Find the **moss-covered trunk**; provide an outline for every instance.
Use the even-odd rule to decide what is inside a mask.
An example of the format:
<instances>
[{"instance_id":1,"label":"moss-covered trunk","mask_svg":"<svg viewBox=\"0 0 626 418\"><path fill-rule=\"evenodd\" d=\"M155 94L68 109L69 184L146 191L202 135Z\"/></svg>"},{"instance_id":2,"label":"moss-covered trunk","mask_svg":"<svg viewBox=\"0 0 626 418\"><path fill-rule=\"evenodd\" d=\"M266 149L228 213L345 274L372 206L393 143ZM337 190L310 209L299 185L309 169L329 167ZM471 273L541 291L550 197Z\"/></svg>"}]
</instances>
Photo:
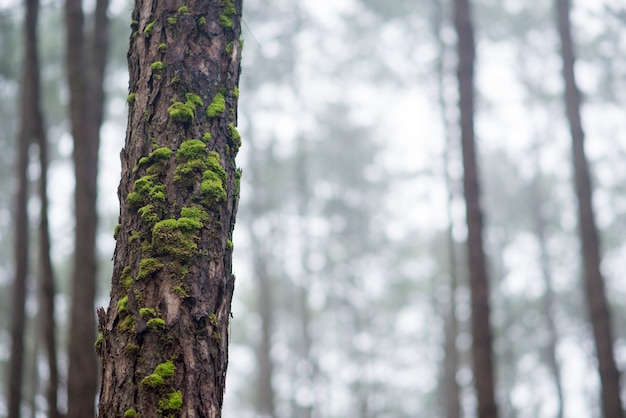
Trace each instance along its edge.
<instances>
[{"instance_id":1,"label":"moss-covered trunk","mask_svg":"<svg viewBox=\"0 0 626 418\"><path fill-rule=\"evenodd\" d=\"M100 336L95 344L102 361L102 382L99 409L100 417L220 417L227 364L228 328L234 281L231 271L232 237L238 198L239 178L234 159L242 142L235 127L241 52L240 31L241 0L175 1L137 0L131 22L132 32L129 51L130 91L128 102L130 109L125 148L121 153L122 177L118 193L121 207L109 310L99 312Z\"/></svg>"}]
</instances>

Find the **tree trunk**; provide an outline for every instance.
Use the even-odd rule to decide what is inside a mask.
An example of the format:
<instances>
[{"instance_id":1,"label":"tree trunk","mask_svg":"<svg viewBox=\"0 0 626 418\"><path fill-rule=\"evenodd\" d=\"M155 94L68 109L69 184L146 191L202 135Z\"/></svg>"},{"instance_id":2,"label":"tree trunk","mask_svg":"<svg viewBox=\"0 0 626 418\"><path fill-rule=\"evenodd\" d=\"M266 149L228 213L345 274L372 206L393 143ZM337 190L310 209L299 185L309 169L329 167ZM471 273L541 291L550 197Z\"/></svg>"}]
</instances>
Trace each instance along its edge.
<instances>
[{"instance_id":1,"label":"tree trunk","mask_svg":"<svg viewBox=\"0 0 626 418\"><path fill-rule=\"evenodd\" d=\"M97 361L93 351L84 349L95 340L95 318L94 311L97 268L96 251L97 213L96 207L99 131L102 120L104 97L102 85L108 44L107 0L98 0L96 6L93 41L88 52L84 32L84 19L81 0L66 0L67 48L67 65L70 90L70 113L74 143L74 158L76 185L75 190L75 205L76 217L74 269L72 287L72 302L69 347L68 396L68 418L83 418L95 415L95 398L97 391Z\"/></svg>"},{"instance_id":2,"label":"tree trunk","mask_svg":"<svg viewBox=\"0 0 626 418\"><path fill-rule=\"evenodd\" d=\"M18 187L14 211L15 223L15 280L12 300L11 329L11 350L9 368L9 377L8 414L9 418L18 418L20 414L22 395L22 388L24 369L24 352L25 304L27 288L27 276L29 252L29 236L27 205L28 197L28 180L27 173L29 156L28 152L34 133L31 117L38 110L37 101L37 85L32 82L38 79L37 40L37 27L39 4L37 0L27 0L26 5L26 14L24 24L25 45L23 62L20 124L18 136L18 151L16 168L18 181Z\"/></svg>"},{"instance_id":3,"label":"tree trunk","mask_svg":"<svg viewBox=\"0 0 626 418\"><path fill-rule=\"evenodd\" d=\"M535 232L539 247L539 263L545 288L545 292L542 299L542 312L546 320L548 340L545 349L545 355L548 367L552 375L557 396L557 418L563 418L564 414L564 406L563 387L561 379L561 368L557 357L558 335L556 324L554 318L554 293L550 268L550 260L547 245L547 229L545 216L542 212L542 204L544 197L541 189L539 168L537 164L535 177L530 185L530 205ZM539 161L539 152L536 151L534 157L535 161ZM537 144L534 149L538 149L539 145Z\"/></svg>"},{"instance_id":4,"label":"tree trunk","mask_svg":"<svg viewBox=\"0 0 626 418\"><path fill-rule=\"evenodd\" d=\"M472 349L474 381L478 399L478 416L482 418L494 418L498 416L494 393L494 378L492 352L492 336L490 323L489 288L482 234L483 224L477 163L475 152L474 129L473 121L474 103L473 79L475 58L473 32L469 0L454 0L454 19L458 42L458 67L457 72L459 87L459 103L461 119L461 138L464 173L464 190L468 231L468 250L472 313L472 330L473 342Z\"/></svg>"},{"instance_id":5,"label":"tree trunk","mask_svg":"<svg viewBox=\"0 0 626 418\"><path fill-rule=\"evenodd\" d=\"M557 0L558 27L561 43L561 51L563 63L563 75L565 83L565 95L566 109L572 140L574 178L576 193L578 198L579 228L582 245L582 253L584 264L584 273L585 291L594 337L602 389L602 407L605 418L624 417L620 397L620 374L617 368L613 351L613 340L610 314L602 275L600 269L600 256L599 241L592 204L592 188L587 160L584 149L584 134L580 114L581 100L574 73L575 59L573 49L569 15L570 7L569 0Z\"/></svg>"},{"instance_id":6,"label":"tree trunk","mask_svg":"<svg viewBox=\"0 0 626 418\"><path fill-rule=\"evenodd\" d=\"M444 322L444 341L443 345L444 353L441 388L441 397L443 416L447 418L461 418L461 389L456 378L460 361L456 342L459 332L459 323L456 313L456 294L458 286L458 276L456 245L453 235L454 220L452 213L452 207L454 196L454 185L450 173L450 163L452 143L452 131L450 127L451 123L447 115L448 104L445 97L445 78L447 73L444 63L447 49L442 37L441 31L444 20L444 8L439 0L433 0L434 13L432 30L436 40L438 52L436 61L438 102L443 128L445 142L443 160L444 176L447 192L446 212L447 216L446 243L448 254L449 281L448 286L449 297L447 302L444 306L442 314Z\"/></svg>"},{"instance_id":7,"label":"tree trunk","mask_svg":"<svg viewBox=\"0 0 626 418\"><path fill-rule=\"evenodd\" d=\"M121 154L122 176L118 193L121 207L109 308L98 312L100 335L95 345L103 363L99 410L100 417L220 417L228 358L228 328L234 283L232 272L232 236L238 199L239 176L234 158L242 141L235 127L241 52L240 33L241 0L213 2L158 2L154 0L136 1L132 19L132 32L128 57L130 73L129 117L125 147Z\"/></svg>"},{"instance_id":8,"label":"tree trunk","mask_svg":"<svg viewBox=\"0 0 626 418\"><path fill-rule=\"evenodd\" d=\"M29 87L33 89L33 108L31 114L30 121L39 150L40 176L38 187L38 191L40 202L40 222L38 230L39 238L39 318L40 328L43 338L43 343L48 363L49 376L46 391L46 397L48 405L48 418L59 418L57 401L58 383L58 372L56 338L55 305L54 300L56 293L54 276L50 254L50 242L48 216L48 199L47 195L48 175L48 146L43 113L41 109L40 76L39 70L40 66L37 46L35 42L34 63ZM34 7L38 7L38 0L28 0Z\"/></svg>"},{"instance_id":9,"label":"tree trunk","mask_svg":"<svg viewBox=\"0 0 626 418\"><path fill-rule=\"evenodd\" d=\"M249 228L252 244L252 253L253 271L257 284L257 308L261 321L261 334L256 351L259 373L256 384L256 400L257 410L261 417L275 417L275 395L273 386L274 362L271 355L272 340L274 325L274 304L272 294L272 283L268 263L272 255L267 251L262 238L254 228L254 221L263 220L267 210L272 208L272 204L268 196L267 189L263 188L261 168L261 161L270 168L273 160L272 148L267 149L263 153L252 145L250 162L252 195L250 203L251 217ZM271 233L264 237L266 241L275 242ZM263 159L263 154L269 155L268 159ZM252 126L248 126L252 132Z\"/></svg>"}]
</instances>

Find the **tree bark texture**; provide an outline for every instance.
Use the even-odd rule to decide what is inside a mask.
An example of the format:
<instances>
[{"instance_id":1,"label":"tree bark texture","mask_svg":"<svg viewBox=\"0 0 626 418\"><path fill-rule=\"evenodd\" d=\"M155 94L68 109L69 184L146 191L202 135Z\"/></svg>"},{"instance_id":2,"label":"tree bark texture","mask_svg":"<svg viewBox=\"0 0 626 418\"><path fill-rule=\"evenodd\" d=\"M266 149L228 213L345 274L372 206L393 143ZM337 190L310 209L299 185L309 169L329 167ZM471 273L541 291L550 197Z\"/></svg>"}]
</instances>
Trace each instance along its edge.
<instances>
[{"instance_id":1,"label":"tree bark texture","mask_svg":"<svg viewBox=\"0 0 626 418\"><path fill-rule=\"evenodd\" d=\"M232 234L237 206L240 172L236 169L235 158L242 141L235 127L241 54L240 30L241 0L175 1L137 0L132 15L130 46L128 57L130 75L129 116L125 146L121 154L122 176L118 192L121 204L109 308L98 312L100 335L95 345L103 363L99 410L100 417L220 417L228 358L228 328L234 284L232 272Z\"/></svg>"},{"instance_id":2,"label":"tree bark texture","mask_svg":"<svg viewBox=\"0 0 626 418\"><path fill-rule=\"evenodd\" d=\"M37 116L37 85L31 82L37 79L38 65L37 54L37 26L39 7L38 0L27 0L24 27L25 42L22 75L21 110L17 150L18 150L16 170L18 182L14 216L15 222L15 278L12 301L11 326L11 349L8 379L9 383L8 406L8 417L17 418L21 416L20 412L22 396L22 386L24 374L24 352L25 302L26 298L29 250L29 234L27 206L28 200L28 149L35 134L31 118Z\"/></svg>"},{"instance_id":3,"label":"tree bark texture","mask_svg":"<svg viewBox=\"0 0 626 418\"><path fill-rule=\"evenodd\" d=\"M565 83L565 93L566 111L572 139L574 181L578 203L578 220L584 266L584 282L588 308L593 331L602 389L602 407L605 418L624 417L620 396L620 376L613 353L613 339L610 313L605 291L604 280L600 270L600 247L592 203L592 188L588 164L584 149L584 133L580 114L581 100L574 73L575 60L569 15L570 9L570 0L556 0L559 31L563 64L563 75Z\"/></svg>"},{"instance_id":4,"label":"tree bark texture","mask_svg":"<svg viewBox=\"0 0 626 418\"><path fill-rule=\"evenodd\" d=\"M494 379L492 345L492 335L490 322L489 285L482 237L483 217L480 202L480 190L475 149L473 113L474 115L474 88L473 83L475 52L473 30L469 0L454 0L454 22L457 35L458 65L457 72L459 87L459 102L461 122L461 138L464 173L464 192L466 203L466 217L468 229L468 252L472 313L471 325L473 340L472 350L474 381L478 399L478 416L482 418L494 418L498 416L494 393Z\"/></svg>"},{"instance_id":5,"label":"tree bark texture","mask_svg":"<svg viewBox=\"0 0 626 418\"><path fill-rule=\"evenodd\" d=\"M102 119L104 96L102 84L108 47L108 19L106 15L109 0L97 0L96 5L93 38L90 44L86 40L81 0L67 0L65 9L67 34L67 67L70 92L70 114L74 144L73 154L76 180L75 193L75 210L76 216L74 268L72 286L72 303L70 324L68 385L68 418L86 418L95 415L95 398L97 391L97 361L93 351L84 349L95 340L95 315L94 310L97 268L96 251L97 211L96 207L99 134Z\"/></svg>"}]
</instances>

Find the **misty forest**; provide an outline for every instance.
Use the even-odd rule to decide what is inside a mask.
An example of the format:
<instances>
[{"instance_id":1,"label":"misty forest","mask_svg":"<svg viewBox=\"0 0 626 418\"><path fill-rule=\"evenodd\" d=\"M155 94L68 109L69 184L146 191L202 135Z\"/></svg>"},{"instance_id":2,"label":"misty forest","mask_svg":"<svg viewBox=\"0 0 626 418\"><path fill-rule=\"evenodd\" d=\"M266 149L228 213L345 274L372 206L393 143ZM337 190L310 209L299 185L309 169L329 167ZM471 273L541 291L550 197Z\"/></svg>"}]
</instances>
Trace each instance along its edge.
<instances>
[{"instance_id":1,"label":"misty forest","mask_svg":"<svg viewBox=\"0 0 626 418\"><path fill-rule=\"evenodd\" d=\"M626 4L617 0L322 0L0 0L0 303L0 418L171 418L175 417L300 418L623 418L626 401L626 302Z\"/></svg>"}]
</instances>

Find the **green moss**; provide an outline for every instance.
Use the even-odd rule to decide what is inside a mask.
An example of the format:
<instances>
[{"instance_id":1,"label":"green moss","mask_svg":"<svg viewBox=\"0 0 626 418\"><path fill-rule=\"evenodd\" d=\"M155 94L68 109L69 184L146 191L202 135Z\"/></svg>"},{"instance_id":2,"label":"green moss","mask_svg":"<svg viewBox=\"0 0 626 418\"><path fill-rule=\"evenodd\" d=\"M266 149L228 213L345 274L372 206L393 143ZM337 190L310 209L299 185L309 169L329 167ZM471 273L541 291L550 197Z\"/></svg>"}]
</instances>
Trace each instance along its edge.
<instances>
[{"instance_id":1,"label":"green moss","mask_svg":"<svg viewBox=\"0 0 626 418\"><path fill-rule=\"evenodd\" d=\"M145 377L141 382L142 385L152 388L155 388L161 386L165 384L163 377L153 373Z\"/></svg>"},{"instance_id":2,"label":"green moss","mask_svg":"<svg viewBox=\"0 0 626 418\"><path fill-rule=\"evenodd\" d=\"M134 104L136 97L136 93L132 92L134 93L130 93L127 97L127 103L131 105Z\"/></svg>"},{"instance_id":3,"label":"green moss","mask_svg":"<svg viewBox=\"0 0 626 418\"><path fill-rule=\"evenodd\" d=\"M154 226L152 234L152 248L156 255L163 256L168 255L173 257L178 260L185 261L193 257L197 252L197 244L196 242L198 238L195 234L196 230L201 223L189 218L183 218L182 221L174 219L168 219L160 221Z\"/></svg>"},{"instance_id":4,"label":"green moss","mask_svg":"<svg viewBox=\"0 0 626 418\"><path fill-rule=\"evenodd\" d=\"M180 123L187 124L191 122L195 116L195 108L192 106L190 106L186 103L178 102L174 102L168 109L169 117L175 122Z\"/></svg>"},{"instance_id":5,"label":"green moss","mask_svg":"<svg viewBox=\"0 0 626 418\"><path fill-rule=\"evenodd\" d=\"M168 24L172 25L173 26L177 24L177 17L175 16L171 16L173 17L168 17L167 20Z\"/></svg>"},{"instance_id":6,"label":"green moss","mask_svg":"<svg viewBox=\"0 0 626 418\"><path fill-rule=\"evenodd\" d=\"M137 30L139 25L139 22L136 20L132 20L130 24L131 29L133 30Z\"/></svg>"},{"instance_id":7,"label":"green moss","mask_svg":"<svg viewBox=\"0 0 626 418\"><path fill-rule=\"evenodd\" d=\"M140 349L138 345L131 343L129 343L124 346L124 350L127 356L132 357L136 357L139 353Z\"/></svg>"},{"instance_id":8,"label":"green moss","mask_svg":"<svg viewBox=\"0 0 626 418\"><path fill-rule=\"evenodd\" d=\"M162 71L164 67L164 65L162 61L156 61L151 64L151 69L154 71Z\"/></svg>"},{"instance_id":9,"label":"green moss","mask_svg":"<svg viewBox=\"0 0 626 418\"><path fill-rule=\"evenodd\" d=\"M143 307L145 308L140 308L140 315L144 318L150 318L157 317L157 314L154 309Z\"/></svg>"},{"instance_id":10,"label":"green moss","mask_svg":"<svg viewBox=\"0 0 626 418\"><path fill-rule=\"evenodd\" d=\"M187 161L200 158L206 156L207 150L207 144L199 140L195 139L193 139L182 142L177 152L177 158L180 160Z\"/></svg>"},{"instance_id":11,"label":"green moss","mask_svg":"<svg viewBox=\"0 0 626 418\"><path fill-rule=\"evenodd\" d=\"M218 331L214 331L211 336L215 341L219 342L221 339L221 333Z\"/></svg>"},{"instance_id":12,"label":"green moss","mask_svg":"<svg viewBox=\"0 0 626 418\"><path fill-rule=\"evenodd\" d=\"M124 413L124 418L136 418L138 415L135 409L131 408L129 409L127 409Z\"/></svg>"},{"instance_id":13,"label":"green moss","mask_svg":"<svg viewBox=\"0 0 626 418\"><path fill-rule=\"evenodd\" d=\"M94 344L94 348L99 349L102 344L104 340L104 335L101 333L99 333L98 337Z\"/></svg>"},{"instance_id":14,"label":"green moss","mask_svg":"<svg viewBox=\"0 0 626 418\"><path fill-rule=\"evenodd\" d=\"M232 54L233 48L233 43L234 42L230 41L226 44L225 50L228 55Z\"/></svg>"},{"instance_id":15,"label":"green moss","mask_svg":"<svg viewBox=\"0 0 626 418\"><path fill-rule=\"evenodd\" d=\"M163 264L156 258L145 258L140 260L139 271L137 276L137 280L141 280L150 276L162 268Z\"/></svg>"},{"instance_id":16,"label":"green moss","mask_svg":"<svg viewBox=\"0 0 626 418\"><path fill-rule=\"evenodd\" d=\"M176 368L172 360L169 360L156 366L154 373L159 375L165 379L167 379L173 376L174 376Z\"/></svg>"},{"instance_id":17,"label":"green moss","mask_svg":"<svg viewBox=\"0 0 626 418\"><path fill-rule=\"evenodd\" d=\"M200 207L195 206L193 207L183 207L181 210L181 218L187 218L200 221L201 222L208 220L208 215L206 211Z\"/></svg>"},{"instance_id":18,"label":"green moss","mask_svg":"<svg viewBox=\"0 0 626 418\"><path fill-rule=\"evenodd\" d=\"M147 34L150 33L154 27L156 20L153 21L148 23L145 28L143 32Z\"/></svg>"},{"instance_id":19,"label":"green moss","mask_svg":"<svg viewBox=\"0 0 626 418\"><path fill-rule=\"evenodd\" d=\"M211 151L207 159L207 168L217 174L223 181L226 177L226 173L220 162L220 155L215 151Z\"/></svg>"},{"instance_id":20,"label":"green moss","mask_svg":"<svg viewBox=\"0 0 626 418\"><path fill-rule=\"evenodd\" d=\"M167 396L167 398L160 400L158 404L158 411L164 414L174 413L180 411L182 407L182 393L179 391L174 391Z\"/></svg>"},{"instance_id":21,"label":"green moss","mask_svg":"<svg viewBox=\"0 0 626 418\"><path fill-rule=\"evenodd\" d=\"M206 143L210 142L211 138L212 138L212 134L209 132L205 132L203 135L202 140Z\"/></svg>"},{"instance_id":22,"label":"green moss","mask_svg":"<svg viewBox=\"0 0 626 418\"><path fill-rule=\"evenodd\" d=\"M185 5L182 6L178 8L178 13L181 14L185 15L189 15L188 7Z\"/></svg>"},{"instance_id":23,"label":"green moss","mask_svg":"<svg viewBox=\"0 0 626 418\"><path fill-rule=\"evenodd\" d=\"M172 289L178 296L184 299L189 297L188 293L180 286L173 286Z\"/></svg>"},{"instance_id":24,"label":"green moss","mask_svg":"<svg viewBox=\"0 0 626 418\"><path fill-rule=\"evenodd\" d=\"M199 25L204 26L206 25L206 18L203 16L199 18L198 23Z\"/></svg>"},{"instance_id":25,"label":"green moss","mask_svg":"<svg viewBox=\"0 0 626 418\"><path fill-rule=\"evenodd\" d=\"M172 78L171 83L172 85L179 84L181 81L180 77L176 76Z\"/></svg>"},{"instance_id":26,"label":"green moss","mask_svg":"<svg viewBox=\"0 0 626 418\"><path fill-rule=\"evenodd\" d=\"M192 103L196 106L203 106L204 104L202 100L199 95L192 93L188 93L187 92L186 97L187 102L191 102Z\"/></svg>"},{"instance_id":27,"label":"green moss","mask_svg":"<svg viewBox=\"0 0 626 418\"><path fill-rule=\"evenodd\" d=\"M149 157L150 161L155 162L161 160L165 160L169 159L172 154L172 150L167 147L160 147L151 152L148 157Z\"/></svg>"},{"instance_id":28,"label":"green moss","mask_svg":"<svg viewBox=\"0 0 626 418\"><path fill-rule=\"evenodd\" d=\"M235 110L231 108L229 114L229 119L232 121L236 120L235 119Z\"/></svg>"},{"instance_id":29,"label":"green moss","mask_svg":"<svg viewBox=\"0 0 626 418\"><path fill-rule=\"evenodd\" d=\"M234 97L237 98L239 97L239 89L238 87L234 87L233 92L232 92Z\"/></svg>"},{"instance_id":30,"label":"green moss","mask_svg":"<svg viewBox=\"0 0 626 418\"><path fill-rule=\"evenodd\" d=\"M216 314L212 313L209 316L209 320L210 324L217 328L218 324L218 323Z\"/></svg>"},{"instance_id":31,"label":"green moss","mask_svg":"<svg viewBox=\"0 0 626 418\"><path fill-rule=\"evenodd\" d=\"M133 242L138 240L139 239L141 235L140 232L134 232L129 238L129 243L133 243Z\"/></svg>"},{"instance_id":32,"label":"green moss","mask_svg":"<svg viewBox=\"0 0 626 418\"><path fill-rule=\"evenodd\" d=\"M149 320L148 320L146 324L150 328L154 330L159 329L165 329L165 321L161 318L154 318Z\"/></svg>"},{"instance_id":33,"label":"green moss","mask_svg":"<svg viewBox=\"0 0 626 418\"><path fill-rule=\"evenodd\" d=\"M168 47L167 44L163 43L160 43L158 49L160 52L164 52L166 51Z\"/></svg>"},{"instance_id":34,"label":"green moss","mask_svg":"<svg viewBox=\"0 0 626 418\"><path fill-rule=\"evenodd\" d=\"M127 290L128 290L132 287L134 280L131 273L131 269L129 266L125 266L122 271L120 279L122 286Z\"/></svg>"},{"instance_id":35,"label":"green moss","mask_svg":"<svg viewBox=\"0 0 626 418\"><path fill-rule=\"evenodd\" d=\"M138 211L138 213L142 219L147 225L152 226L158 221L159 217L155 210L154 206L151 203L142 207Z\"/></svg>"},{"instance_id":36,"label":"green moss","mask_svg":"<svg viewBox=\"0 0 626 418\"><path fill-rule=\"evenodd\" d=\"M215 203L220 203L226 199L226 193L224 189L223 182L226 177L225 171L220 162L220 157L218 153L214 151L211 151L207 159L207 169L203 173L203 178L200 189L208 205L212 207Z\"/></svg>"},{"instance_id":37,"label":"green moss","mask_svg":"<svg viewBox=\"0 0 626 418\"><path fill-rule=\"evenodd\" d=\"M232 250L233 248L233 242L231 240L227 240L226 245L228 250Z\"/></svg>"},{"instance_id":38,"label":"green moss","mask_svg":"<svg viewBox=\"0 0 626 418\"><path fill-rule=\"evenodd\" d=\"M225 28L233 28L233 18L236 14L236 10L234 4L232 0L224 0L224 9L219 17L220 21L220 25Z\"/></svg>"},{"instance_id":39,"label":"green moss","mask_svg":"<svg viewBox=\"0 0 626 418\"><path fill-rule=\"evenodd\" d=\"M118 239L119 233L121 229L121 224L117 224L114 229L114 231L113 236L116 241Z\"/></svg>"},{"instance_id":40,"label":"green moss","mask_svg":"<svg viewBox=\"0 0 626 418\"><path fill-rule=\"evenodd\" d=\"M237 147L238 148L240 148L242 144L241 137L238 131L234 125L233 126L233 122L228 124L229 135L232 140Z\"/></svg>"},{"instance_id":41,"label":"green moss","mask_svg":"<svg viewBox=\"0 0 626 418\"><path fill-rule=\"evenodd\" d=\"M125 295L125 296L119 299L117 305L117 309L120 314L129 312L128 311L128 295Z\"/></svg>"},{"instance_id":42,"label":"green moss","mask_svg":"<svg viewBox=\"0 0 626 418\"><path fill-rule=\"evenodd\" d=\"M221 116L224 112L226 107L224 95L222 93L218 93L214 98L212 102L207 109L207 116L211 118L212 117L217 117Z\"/></svg>"},{"instance_id":43,"label":"green moss","mask_svg":"<svg viewBox=\"0 0 626 418\"><path fill-rule=\"evenodd\" d=\"M196 139L193 139L182 142L177 152L177 158L178 164L174 172L174 181L184 187L188 187L192 186L206 168L205 160L207 153L207 144L202 141Z\"/></svg>"},{"instance_id":44,"label":"green moss","mask_svg":"<svg viewBox=\"0 0 626 418\"><path fill-rule=\"evenodd\" d=\"M132 315L128 315L120 322L119 326L122 331L130 332L134 332L136 324Z\"/></svg>"}]
</instances>

